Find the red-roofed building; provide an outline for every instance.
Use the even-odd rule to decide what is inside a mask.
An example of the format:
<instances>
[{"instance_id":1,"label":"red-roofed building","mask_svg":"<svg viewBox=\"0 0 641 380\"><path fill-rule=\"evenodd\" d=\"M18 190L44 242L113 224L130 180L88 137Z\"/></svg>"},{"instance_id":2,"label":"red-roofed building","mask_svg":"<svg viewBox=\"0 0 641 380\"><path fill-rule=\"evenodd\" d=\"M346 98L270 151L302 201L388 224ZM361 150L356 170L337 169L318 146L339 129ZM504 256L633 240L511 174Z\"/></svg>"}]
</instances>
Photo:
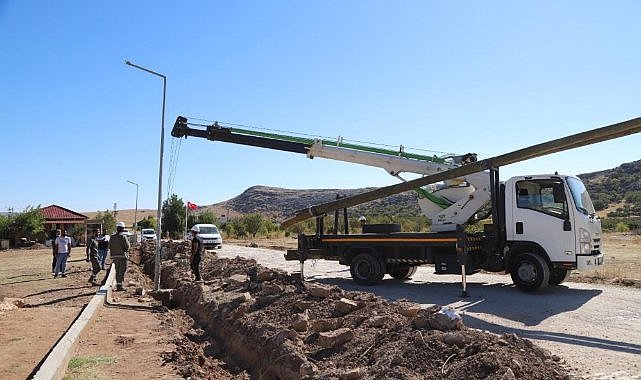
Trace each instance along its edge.
<instances>
[{"instance_id":1,"label":"red-roofed building","mask_svg":"<svg viewBox=\"0 0 641 380\"><path fill-rule=\"evenodd\" d=\"M45 229L50 237L51 233L57 229L66 230L71 234L75 225L82 224L86 224L88 217L84 215L57 205L52 205L42 208L42 212L45 218Z\"/></svg>"}]
</instances>

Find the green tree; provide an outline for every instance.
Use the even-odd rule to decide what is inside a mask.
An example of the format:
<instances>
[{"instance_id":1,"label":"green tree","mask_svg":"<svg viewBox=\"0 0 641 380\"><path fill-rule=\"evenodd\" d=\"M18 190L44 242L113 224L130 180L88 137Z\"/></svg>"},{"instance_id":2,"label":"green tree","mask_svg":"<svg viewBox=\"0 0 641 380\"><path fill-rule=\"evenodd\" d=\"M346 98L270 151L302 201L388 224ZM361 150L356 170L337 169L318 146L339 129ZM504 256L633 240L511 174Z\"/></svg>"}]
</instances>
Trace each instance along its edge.
<instances>
[{"instance_id":1,"label":"green tree","mask_svg":"<svg viewBox=\"0 0 641 380\"><path fill-rule=\"evenodd\" d=\"M10 233L11 222L11 218L7 217L9 216L0 215L0 238L8 238Z\"/></svg>"},{"instance_id":2,"label":"green tree","mask_svg":"<svg viewBox=\"0 0 641 380\"><path fill-rule=\"evenodd\" d=\"M185 211L185 205L182 198L178 198L177 194L172 194L168 199L163 202L162 211L162 234L168 234L174 238L180 237L184 233L185 223L184 215Z\"/></svg>"},{"instance_id":3,"label":"green tree","mask_svg":"<svg viewBox=\"0 0 641 380\"><path fill-rule=\"evenodd\" d=\"M218 221L216 216L210 211L206 211L199 214L198 215L198 223L213 224L217 224Z\"/></svg>"},{"instance_id":4,"label":"green tree","mask_svg":"<svg viewBox=\"0 0 641 380\"><path fill-rule=\"evenodd\" d=\"M38 234L44 233L44 225L45 219L40 206L35 207L29 206L23 212L15 216L12 221L12 226L14 231L18 231L30 238Z\"/></svg>"},{"instance_id":5,"label":"green tree","mask_svg":"<svg viewBox=\"0 0 641 380\"><path fill-rule=\"evenodd\" d=\"M115 227L116 223L115 218L112 212L108 210L103 211L105 212L98 212L95 218L95 219L100 221L102 223L103 229L106 233L114 233L115 231Z\"/></svg>"},{"instance_id":6,"label":"green tree","mask_svg":"<svg viewBox=\"0 0 641 380\"><path fill-rule=\"evenodd\" d=\"M157 223L156 218L150 215L137 222L137 224L139 228L150 228L155 229L157 225Z\"/></svg>"},{"instance_id":7,"label":"green tree","mask_svg":"<svg viewBox=\"0 0 641 380\"><path fill-rule=\"evenodd\" d=\"M623 222L620 222L615 225L615 231L618 232L629 232L630 229L629 228L628 224L627 224Z\"/></svg>"},{"instance_id":8,"label":"green tree","mask_svg":"<svg viewBox=\"0 0 641 380\"><path fill-rule=\"evenodd\" d=\"M204 212L196 214L188 214L188 227L197 224L218 224L218 220L216 216L212 212L208 211L204 211Z\"/></svg>"},{"instance_id":9,"label":"green tree","mask_svg":"<svg viewBox=\"0 0 641 380\"><path fill-rule=\"evenodd\" d=\"M231 233L232 234L237 238L243 238L247 236L247 231L244 222L244 220L239 218L240 219L234 219L229 223L228 223Z\"/></svg>"},{"instance_id":10,"label":"green tree","mask_svg":"<svg viewBox=\"0 0 641 380\"><path fill-rule=\"evenodd\" d=\"M252 235L254 239L256 235L263 227L264 220L261 214L253 213L255 214L250 214L243 217L244 224L247 232Z\"/></svg>"}]
</instances>

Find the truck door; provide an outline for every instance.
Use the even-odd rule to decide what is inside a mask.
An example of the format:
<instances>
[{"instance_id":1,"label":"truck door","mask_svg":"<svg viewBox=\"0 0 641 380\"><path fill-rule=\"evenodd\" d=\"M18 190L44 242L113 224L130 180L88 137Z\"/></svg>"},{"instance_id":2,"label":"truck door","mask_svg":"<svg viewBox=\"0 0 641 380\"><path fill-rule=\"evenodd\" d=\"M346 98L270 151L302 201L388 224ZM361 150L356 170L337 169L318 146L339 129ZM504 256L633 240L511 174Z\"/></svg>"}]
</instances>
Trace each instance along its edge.
<instances>
[{"instance_id":1,"label":"truck door","mask_svg":"<svg viewBox=\"0 0 641 380\"><path fill-rule=\"evenodd\" d=\"M506 196L506 204L512 211L506 210L506 234L508 240L534 242L538 244L544 249L552 262L569 261L575 261L575 226L571 224L573 210L568 207L568 199L564 183L561 178L553 177L536 178L530 177L524 177L509 182L505 192L511 191L510 197Z\"/></svg>"}]
</instances>

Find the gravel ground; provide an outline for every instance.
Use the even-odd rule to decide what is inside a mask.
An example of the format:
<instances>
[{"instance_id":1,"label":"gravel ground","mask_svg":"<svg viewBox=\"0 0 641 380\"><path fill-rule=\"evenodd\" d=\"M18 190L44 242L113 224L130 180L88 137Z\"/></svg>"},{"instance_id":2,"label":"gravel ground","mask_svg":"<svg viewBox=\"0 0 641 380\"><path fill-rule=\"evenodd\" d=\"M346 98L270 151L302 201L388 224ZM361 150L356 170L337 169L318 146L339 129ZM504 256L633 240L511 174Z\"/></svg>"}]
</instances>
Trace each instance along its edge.
<instances>
[{"instance_id":1,"label":"gravel ground","mask_svg":"<svg viewBox=\"0 0 641 380\"><path fill-rule=\"evenodd\" d=\"M424 305L436 304L455 308L464 315L464 323L468 326L501 334L512 333L532 340L563 358L576 377L590 379L641 379L641 292L637 289L598 284L566 283L537 294L526 294L513 287L509 276L494 274L476 274L468 277L468 298L461 298L460 276L447 275L434 276L432 267L420 267L410 282L400 282L387 277L377 286L360 286L351 281L348 267L332 262L319 260L306 262L305 269L305 280L337 285L346 290L362 290L372 292L389 300L404 299ZM283 269L291 273L300 271L299 262L285 262L282 251L229 245L215 252L221 257L248 257L267 267Z\"/></svg>"}]
</instances>

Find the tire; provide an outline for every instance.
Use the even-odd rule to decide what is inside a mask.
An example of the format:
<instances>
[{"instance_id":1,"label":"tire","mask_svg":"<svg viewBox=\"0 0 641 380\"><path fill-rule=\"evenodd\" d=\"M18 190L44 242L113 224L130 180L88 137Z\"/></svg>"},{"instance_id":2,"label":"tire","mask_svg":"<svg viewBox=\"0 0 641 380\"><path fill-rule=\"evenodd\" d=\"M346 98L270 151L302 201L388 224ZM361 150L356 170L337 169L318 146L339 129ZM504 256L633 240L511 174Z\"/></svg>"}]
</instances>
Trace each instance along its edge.
<instances>
[{"instance_id":1,"label":"tire","mask_svg":"<svg viewBox=\"0 0 641 380\"><path fill-rule=\"evenodd\" d=\"M353 258L350 264L350 272L353 279L356 283L366 285L375 285L382 279L385 273L384 267L377 257L369 253L361 253Z\"/></svg>"},{"instance_id":2,"label":"tire","mask_svg":"<svg viewBox=\"0 0 641 380\"><path fill-rule=\"evenodd\" d=\"M558 285L566 281L569 277L571 272L569 270L562 268L554 268L550 271L550 275L549 284L552 285Z\"/></svg>"},{"instance_id":3,"label":"tire","mask_svg":"<svg viewBox=\"0 0 641 380\"><path fill-rule=\"evenodd\" d=\"M522 290L527 292L531 292L543 289L550 283L550 269L545 260L540 256L534 253L526 252L527 253L522 253L517 256L511 268L510 273L514 284Z\"/></svg>"},{"instance_id":4,"label":"tire","mask_svg":"<svg viewBox=\"0 0 641 380\"><path fill-rule=\"evenodd\" d=\"M405 280L411 278L412 275L414 275L417 269L417 266L405 266L397 268L396 268L390 271L389 272L390 276L398 280Z\"/></svg>"}]
</instances>

